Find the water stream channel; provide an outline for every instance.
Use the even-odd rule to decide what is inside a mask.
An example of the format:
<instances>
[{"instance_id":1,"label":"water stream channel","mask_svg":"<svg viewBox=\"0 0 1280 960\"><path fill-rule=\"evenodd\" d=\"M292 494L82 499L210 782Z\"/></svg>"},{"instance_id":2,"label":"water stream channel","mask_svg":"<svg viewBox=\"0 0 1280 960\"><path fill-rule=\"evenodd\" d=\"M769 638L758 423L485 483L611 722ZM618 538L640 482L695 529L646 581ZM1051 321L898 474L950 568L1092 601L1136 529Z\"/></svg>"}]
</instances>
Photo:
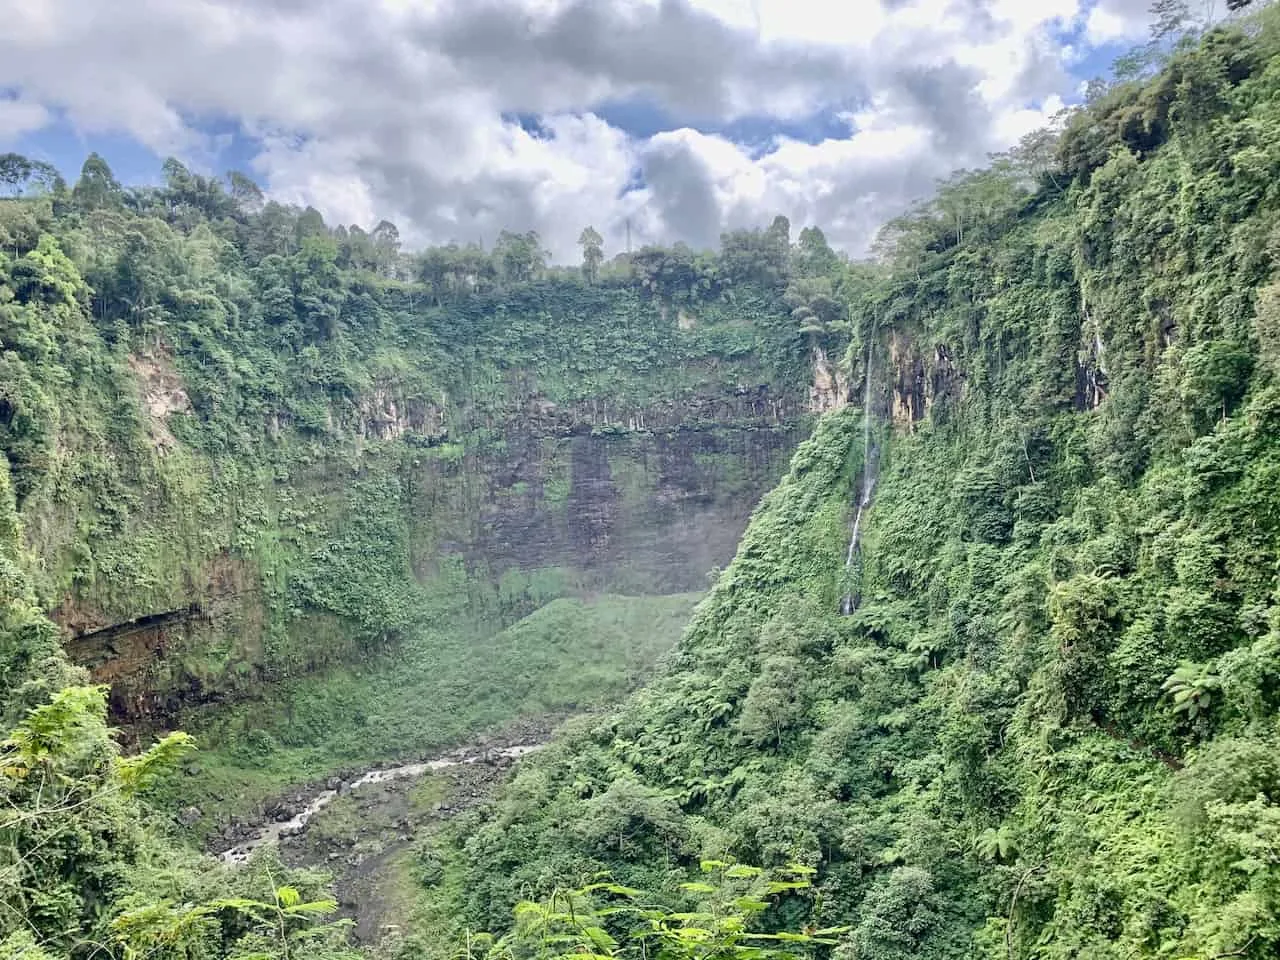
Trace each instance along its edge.
<instances>
[{"instance_id":1,"label":"water stream channel","mask_svg":"<svg viewBox=\"0 0 1280 960\"><path fill-rule=\"evenodd\" d=\"M545 744L540 742L483 749L465 748L436 759L374 769L337 789L330 788L318 789L302 809L286 820L261 824L253 835L218 854L223 861L230 864L244 863L261 847L278 843L283 839L302 833L310 820L342 794L369 786L399 780L420 778L425 774L478 763L500 763L517 759L542 748Z\"/></svg>"}]
</instances>

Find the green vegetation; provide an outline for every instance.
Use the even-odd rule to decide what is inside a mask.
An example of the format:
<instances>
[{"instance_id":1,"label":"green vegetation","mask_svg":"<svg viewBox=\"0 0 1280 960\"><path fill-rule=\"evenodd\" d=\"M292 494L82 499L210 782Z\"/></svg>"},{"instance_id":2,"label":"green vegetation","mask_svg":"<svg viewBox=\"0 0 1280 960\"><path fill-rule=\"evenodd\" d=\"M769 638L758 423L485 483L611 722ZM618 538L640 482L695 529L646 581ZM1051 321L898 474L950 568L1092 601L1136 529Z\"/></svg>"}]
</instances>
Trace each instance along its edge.
<instances>
[{"instance_id":1,"label":"green vegetation","mask_svg":"<svg viewBox=\"0 0 1280 960\"><path fill-rule=\"evenodd\" d=\"M684 620L695 597L616 596L626 570L647 595L676 548L644 543L655 522L705 540L723 514L698 505L746 498L758 474L746 447L807 389L814 352L838 358L861 407L838 394L752 522L659 675L620 708L575 719L491 802L425 834L390 869L395 904L415 921L383 956L560 957L780 960L791 952L850 960L1270 959L1280 950L1280 7L1267 6L1233 26L1179 41L1165 32L1057 132L1034 135L983 171L962 173L884 231L877 264L847 265L810 229L792 246L787 222L726 236L718 253L649 249L605 263L595 231L582 232L582 269L548 270L536 236L503 234L493 252L451 247L402 257L393 227L328 230L313 212L262 206L243 177L228 191L173 164L164 188L126 193L95 157L71 191L36 165L5 161L6 182L36 181L31 196L0 206L0 589L0 714L12 733L0 748L0 957L343 957L350 952L319 879L261 858L241 872L212 866L185 847L164 810L195 797L219 812L335 766L437 745L531 714L603 707L637 684ZM141 662L113 691L127 701L240 697L205 727L216 749L202 759L179 734L124 760L105 724L106 695L63 657L50 609L66 622L117 623L84 658L103 671ZM224 620L166 657L129 639L140 614ZM332 829L349 834L357 806L338 803ZM678 565L710 567L710 553L689 552Z\"/></svg>"},{"instance_id":2,"label":"green vegetation","mask_svg":"<svg viewBox=\"0 0 1280 960\"><path fill-rule=\"evenodd\" d=\"M24 574L27 607L61 625L69 656L111 687L110 710L133 731L191 728L207 747L183 791L222 812L295 780L437 748L526 715L597 705L626 691L673 638L688 592L704 589L707 568L725 561L753 503L775 480L806 425L808 345L791 324L780 275L752 276L750 257L784 257L789 237L747 230L718 256L655 248L607 262L592 229L582 233L590 270L548 268L536 236L503 234L494 247L401 251L395 226L327 226L317 212L268 203L243 175L220 182L167 162L162 186L125 189L96 155L71 187L39 163L8 155L0 168L15 197L0 200L0 443L26 550L11 562ZM511 654L502 631L554 600L603 598L547 611L546 628L581 634ZM671 284L697 261L698 283L675 298ZM4 703L10 723L39 698ZM553 620L589 608L576 625Z\"/></svg>"},{"instance_id":3,"label":"green vegetation","mask_svg":"<svg viewBox=\"0 0 1280 960\"><path fill-rule=\"evenodd\" d=\"M775 933L751 929L765 912L787 909L794 913L802 895L811 894L811 869L794 863L767 875L760 868L717 861L703 861L700 866L708 881L682 883L681 890L692 908L675 911L652 904L647 894L604 879L575 890L555 891L545 902L523 901L515 909L513 930L499 938L487 933L467 937L464 956L469 960L511 960L516 957L558 958L588 956L600 958L661 958L665 960L790 960L839 943L835 936L846 931L842 928ZM618 940L609 928L626 933Z\"/></svg>"},{"instance_id":4,"label":"green vegetation","mask_svg":"<svg viewBox=\"0 0 1280 960\"><path fill-rule=\"evenodd\" d=\"M123 758L106 723L106 687L75 685L79 673L67 665L56 645L56 629L30 606L33 593L21 570L22 548L6 472L0 469L0 557L4 557L7 593L0 608L6 717L20 716L0 746L0 956L35 960L103 954L121 957L286 956L304 944L311 955L336 960L349 956L342 926L322 922L337 906L324 895L320 877L287 871L264 856L243 872L213 867L206 857L173 842L157 824L150 798L194 745L186 734L171 733L140 754Z\"/></svg>"},{"instance_id":5,"label":"green vegetation","mask_svg":"<svg viewBox=\"0 0 1280 960\"><path fill-rule=\"evenodd\" d=\"M808 341L792 326L781 272L753 273L753 263L785 261L789 238L779 229L735 234L719 256L653 248L611 262L584 230L585 271L547 269L536 236L504 234L492 251L453 248L401 253L395 228L327 227L316 212L271 204L240 174L223 184L167 162L163 186L125 189L96 155L71 187L42 165L9 154L0 163L9 197L0 201L0 732L10 730L0 825L0 956L237 956L342 955L342 927L320 922L331 907L316 877L294 876L267 859L240 873L214 868L180 844L286 786L349 767L424 753L526 718L602 707L632 689L676 638L713 563L724 562L754 500L774 482L807 420ZM136 744L158 729L190 727L204 746L173 774L125 795L126 771L106 709ZM49 747L28 763L29 732L57 706Z\"/></svg>"},{"instance_id":6,"label":"green vegetation","mask_svg":"<svg viewBox=\"0 0 1280 960\"><path fill-rule=\"evenodd\" d=\"M291 784L322 778L338 768L366 765L446 749L480 730L496 730L525 718L553 717L614 704L635 687L676 640L688 620L699 595L690 594L656 598L600 597L588 601L560 598L497 634L426 633L408 640L387 663L364 668L340 667L290 687L272 716L249 704L221 712L204 733L221 749L198 756L187 768L197 776L173 785L173 805L198 804L206 814L203 827L214 827L220 813L247 809Z\"/></svg>"},{"instance_id":7,"label":"green vegetation","mask_svg":"<svg viewBox=\"0 0 1280 960\"><path fill-rule=\"evenodd\" d=\"M24 158L6 157L5 178L19 196L0 201L0 440L33 562L27 571L37 604L76 635L69 652L113 685L112 706L123 719L159 725L201 720L200 705L250 698L278 707L273 691L305 676L451 634L454 647L479 633L492 634L557 597L602 592L654 595L700 590L709 563L724 561L750 504L775 480L806 421L807 344L792 326L777 278L753 279L734 263L787 239L747 231L719 256L698 257L699 285L682 293L678 317L664 276L694 263L690 251L653 249L606 263L593 241L591 274L546 268L536 237L504 234L492 251L452 248L402 253L394 226L330 228L316 212L270 204L239 174L225 185L169 161L162 186L125 190L96 155L73 188ZM678 531L689 521L724 530L709 548L697 541L677 556L651 538L654 526ZM167 628L131 629L139 618L165 621Z\"/></svg>"},{"instance_id":8,"label":"green vegetation","mask_svg":"<svg viewBox=\"0 0 1280 960\"><path fill-rule=\"evenodd\" d=\"M1032 138L988 170L961 175L885 231L883 271L848 296L855 335L846 360L856 379L871 371L868 444L860 408L830 414L795 456L790 475L760 506L735 558L699 610L666 673L607 719L580 724L527 764L487 815L459 829L449 855L461 871L439 913L463 927L487 924L533 893L606 869L623 885L674 892L706 857L814 866L821 903L815 923L851 926L839 949L847 958L1268 958L1280 951L1280 720L1280 621L1276 614L1280 549L1280 371L1274 356L1280 240L1280 19L1272 6L1252 20L1176 47L1160 71L1117 86L1070 119L1059 138ZM845 569L850 527L864 469L877 474L857 564ZM861 601L850 616L839 615L846 592Z\"/></svg>"}]
</instances>

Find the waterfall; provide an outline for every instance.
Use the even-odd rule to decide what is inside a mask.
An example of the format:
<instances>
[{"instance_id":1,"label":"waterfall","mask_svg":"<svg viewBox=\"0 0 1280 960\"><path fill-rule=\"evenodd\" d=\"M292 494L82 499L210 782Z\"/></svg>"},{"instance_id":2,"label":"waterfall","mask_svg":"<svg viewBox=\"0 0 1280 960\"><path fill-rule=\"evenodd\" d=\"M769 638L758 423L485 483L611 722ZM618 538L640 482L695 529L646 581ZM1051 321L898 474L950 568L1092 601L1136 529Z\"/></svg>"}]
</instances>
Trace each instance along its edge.
<instances>
[{"instance_id":1,"label":"waterfall","mask_svg":"<svg viewBox=\"0 0 1280 960\"><path fill-rule=\"evenodd\" d=\"M862 483L845 562L845 578L851 582L841 602L841 614L847 616L853 613L860 600L850 579L861 563L860 531L864 512L870 505L876 481L876 467L877 451L872 443L871 434L871 413L873 340L869 340L867 351L863 412L864 426L864 437L862 467Z\"/></svg>"}]
</instances>

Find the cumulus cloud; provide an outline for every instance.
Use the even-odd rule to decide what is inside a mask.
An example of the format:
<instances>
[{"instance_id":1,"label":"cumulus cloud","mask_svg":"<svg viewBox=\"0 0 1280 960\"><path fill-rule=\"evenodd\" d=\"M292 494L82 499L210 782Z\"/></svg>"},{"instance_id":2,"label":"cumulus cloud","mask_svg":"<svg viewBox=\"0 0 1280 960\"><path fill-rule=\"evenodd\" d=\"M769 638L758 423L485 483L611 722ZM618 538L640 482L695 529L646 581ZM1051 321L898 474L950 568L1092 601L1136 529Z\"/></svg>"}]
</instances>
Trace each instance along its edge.
<instances>
[{"instance_id":1,"label":"cumulus cloud","mask_svg":"<svg viewBox=\"0 0 1280 960\"><path fill-rule=\"evenodd\" d=\"M571 258L581 226L592 222L616 251L628 229L638 242L653 240L714 244L721 230L786 214L796 223L821 223L835 242L860 253L877 227L953 168L975 165L1053 112L1076 85L1060 36L1071 27L1108 39L1145 25L1145 0L706 0L136 0L114 5L91 0L0 0L0 88L17 94L0 102L0 139L13 140L60 116L84 133L124 133L158 154L206 162L220 145L206 134L210 121L234 125L255 147L254 171L281 200L315 205L331 220L369 224L392 218L412 242L492 240L500 229L538 230L558 257ZM749 150L722 133L743 117L795 131L813 118L840 116L849 132L814 144L780 135ZM671 129L644 137L607 123L607 103L643 103L666 118Z\"/></svg>"},{"instance_id":2,"label":"cumulus cloud","mask_svg":"<svg viewBox=\"0 0 1280 960\"><path fill-rule=\"evenodd\" d=\"M0 145L9 140L15 140L22 135L42 128L50 121L49 113L41 104L15 98L0 98Z\"/></svg>"},{"instance_id":3,"label":"cumulus cloud","mask_svg":"<svg viewBox=\"0 0 1280 960\"><path fill-rule=\"evenodd\" d=\"M1151 0L1101 0L1088 13L1086 20L1086 39L1092 45L1136 43L1147 38L1152 18L1150 11Z\"/></svg>"}]
</instances>

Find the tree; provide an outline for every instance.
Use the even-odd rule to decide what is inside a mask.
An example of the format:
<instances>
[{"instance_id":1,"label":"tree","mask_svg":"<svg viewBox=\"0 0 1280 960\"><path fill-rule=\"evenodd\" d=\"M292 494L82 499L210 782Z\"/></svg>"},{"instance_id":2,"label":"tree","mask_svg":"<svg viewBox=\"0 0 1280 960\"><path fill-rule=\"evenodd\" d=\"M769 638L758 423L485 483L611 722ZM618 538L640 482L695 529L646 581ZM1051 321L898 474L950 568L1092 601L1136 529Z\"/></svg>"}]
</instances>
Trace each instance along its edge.
<instances>
[{"instance_id":1,"label":"tree","mask_svg":"<svg viewBox=\"0 0 1280 960\"><path fill-rule=\"evenodd\" d=\"M296 235L299 245L312 238L329 238L329 232L322 215L315 207L309 205L298 215L295 226Z\"/></svg>"},{"instance_id":2,"label":"tree","mask_svg":"<svg viewBox=\"0 0 1280 960\"><path fill-rule=\"evenodd\" d=\"M827 276L837 269L841 263L839 257L829 245L824 233L820 228L815 226L802 229L792 259L794 269L797 276L809 278Z\"/></svg>"},{"instance_id":3,"label":"tree","mask_svg":"<svg viewBox=\"0 0 1280 960\"><path fill-rule=\"evenodd\" d=\"M274 201L268 201L260 213L252 220L248 234L248 244L251 255L256 259L262 259L272 254L286 256L290 255L297 249L296 222L297 217L296 210L284 206Z\"/></svg>"},{"instance_id":4,"label":"tree","mask_svg":"<svg viewBox=\"0 0 1280 960\"><path fill-rule=\"evenodd\" d=\"M927 954L921 947L928 935L941 918L937 905L934 877L926 870L916 866L899 866L872 887L862 903L860 920L850 937L854 949L853 956L883 960L905 960Z\"/></svg>"},{"instance_id":5,"label":"tree","mask_svg":"<svg viewBox=\"0 0 1280 960\"><path fill-rule=\"evenodd\" d=\"M540 238L536 231L528 231L523 234L502 230L494 247L493 255L498 264L502 279L508 282L526 282L533 279L546 268L547 253L542 247Z\"/></svg>"},{"instance_id":6,"label":"tree","mask_svg":"<svg viewBox=\"0 0 1280 960\"><path fill-rule=\"evenodd\" d=\"M265 202L263 191L254 181L244 174L238 171L229 171L226 176L232 199L243 215L255 214L260 212Z\"/></svg>"},{"instance_id":7,"label":"tree","mask_svg":"<svg viewBox=\"0 0 1280 960\"><path fill-rule=\"evenodd\" d=\"M45 189L58 189L62 182L61 178L54 166L41 161L35 161L16 153L0 154L0 183L8 187L13 195L19 195L33 183Z\"/></svg>"},{"instance_id":8,"label":"tree","mask_svg":"<svg viewBox=\"0 0 1280 960\"><path fill-rule=\"evenodd\" d=\"M672 798L631 777L621 777L612 782L607 790L589 801L577 827L584 839L597 845L603 851L616 851L617 855L624 856L635 848L643 848L651 838L669 841L683 838L685 829L678 806Z\"/></svg>"},{"instance_id":9,"label":"tree","mask_svg":"<svg viewBox=\"0 0 1280 960\"><path fill-rule=\"evenodd\" d=\"M671 248L646 246L630 256L629 265L641 287L646 293L670 299L693 301L718 289L719 275L716 262L710 255L696 253L684 243L677 243Z\"/></svg>"},{"instance_id":10,"label":"tree","mask_svg":"<svg viewBox=\"0 0 1280 960\"><path fill-rule=\"evenodd\" d=\"M375 258L376 268L379 273L389 277L395 274L401 245L400 234L395 224L383 218L375 227L370 235Z\"/></svg>"},{"instance_id":11,"label":"tree","mask_svg":"<svg viewBox=\"0 0 1280 960\"><path fill-rule=\"evenodd\" d=\"M121 205L123 201L123 189L102 157L94 151L86 160L82 168L80 176L72 192L73 201L81 210L90 210Z\"/></svg>"},{"instance_id":12,"label":"tree","mask_svg":"<svg viewBox=\"0 0 1280 960\"><path fill-rule=\"evenodd\" d=\"M776 215L766 233L767 238L778 253L785 254L790 250L790 233L791 227L789 219L782 215Z\"/></svg>"},{"instance_id":13,"label":"tree","mask_svg":"<svg viewBox=\"0 0 1280 960\"><path fill-rule=\"evenodd\" d=\"M801 332L816 335L827 333L848 314L846 306L834 292L831 280L825 277L795 279L788 288L784 298L792 311L792 316Z\"/></svg>"},{"instance_id":14,"label":"tree","mask_svg":"<svg viewBox=\"0 0 1280 960\"><path fill-rule=\"evenodd\" d=\"M722 270L730 285L753 283L768 287L775 287L785 282L789 256L788 240L790 227L785 218L778 217L768 231L755 230L737 230L722 234L720 260Z\"/></svg>"},{"instance_id":15,"label":"tree","mask_svg":"<svg viewBox=\"0 0 1280 960\"><path fill-rule=\"evenodd\" d=\"M188 229L193 229L201 220L216 220L234 215L236 208L234 201L224 191L221 183L216 179L193 173L176 159L171 157L162 165L167 184L161 194L170 214L170 219L181 223Z\"/></svg>"},{"instance_id":16,"label":"tree","mask_svg":"<svg viewBox=\"0 0 1280 960\"><path fill-rule=\"evenodd\" d=\"M582 232L577 243L583 247L582 273L588 282L594 284L598 278L600 265L604 259L603 248L603 237L591 226L587 226Z\"/></svg>"},{"instance_id":17,"label":"tree","mask_svg":"<svg viewBox=\"0 0 1280 960\"><path fill-rule=\"evenodd\" d=\"M17 194L31 175L31 161L21 154L0 154L0 182Z\"/></svg>"},{"instance_id":18,"label":"tree","mask_svg":"<svg viewBox=\"0 0 1280 960\"><path fill-rule=\"evenodd\" d=\"M799 659L793 656L782 654L772 656L765 660L758 676L752 684L744 701L738 727L743 736L756 746L781 745L787 732L799 722L805 712L800 691L803 686L804 672Z\"/></svg>"},{"instance_id":19,"label":"tree","mask_svg":"<svg viewBox=\"0 0 1280 960\"><path fill-rule=\"evenodd\" d=\"M0 934L14 916L25 917L25 925L48 943L70 949L101 928L106 907L127 891L126 867L133 861L141 840L141 820L132 796L193 747L190 736L172 733L141 756L119 759L105 723L105 686L67 688L29 714L0 745L0 903L9 909L0 914Z\"/></svg>"}]
</instances>

